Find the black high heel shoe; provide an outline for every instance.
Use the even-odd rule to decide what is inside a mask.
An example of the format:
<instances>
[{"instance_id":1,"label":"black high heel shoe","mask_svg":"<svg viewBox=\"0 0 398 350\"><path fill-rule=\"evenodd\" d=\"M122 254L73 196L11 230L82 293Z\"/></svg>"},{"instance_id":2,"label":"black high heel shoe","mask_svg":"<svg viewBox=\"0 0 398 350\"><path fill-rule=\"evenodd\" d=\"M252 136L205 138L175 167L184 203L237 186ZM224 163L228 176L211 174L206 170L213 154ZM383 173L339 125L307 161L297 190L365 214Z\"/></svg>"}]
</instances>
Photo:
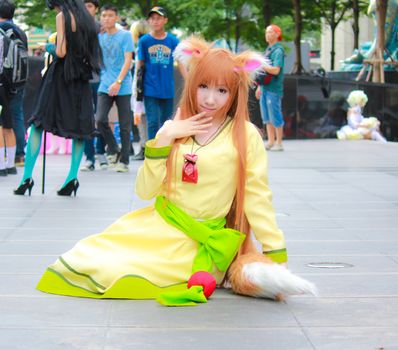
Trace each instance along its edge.
<instances>
[{"instance_id":1,"label":"black high heel shoe","mask_svg":"<svg viewBox=\"0 0 398 350\"><path fill-rule=\"evenodd\" d=\"M58 191L57 192L58 195L61 196L71 196L72 192L73 192L75 197L76 197L76 193L79 186L79 183L77 179L72 179L72 180L68 182L65 186Z\"/></svg>"},{"instance_id":2,"label":"black high heel shoe","mask_svg":"<svg viewBox=\"0 0 398 350\"><path fill-rule=\"evenodd\" d=\"M28 178L16 189L14 189L14 195L24 195L26 191L27 189L28 191L29 196L31 196L31 191L34 185L34 182L32 178Z\"/></svg>"}]
</instances>

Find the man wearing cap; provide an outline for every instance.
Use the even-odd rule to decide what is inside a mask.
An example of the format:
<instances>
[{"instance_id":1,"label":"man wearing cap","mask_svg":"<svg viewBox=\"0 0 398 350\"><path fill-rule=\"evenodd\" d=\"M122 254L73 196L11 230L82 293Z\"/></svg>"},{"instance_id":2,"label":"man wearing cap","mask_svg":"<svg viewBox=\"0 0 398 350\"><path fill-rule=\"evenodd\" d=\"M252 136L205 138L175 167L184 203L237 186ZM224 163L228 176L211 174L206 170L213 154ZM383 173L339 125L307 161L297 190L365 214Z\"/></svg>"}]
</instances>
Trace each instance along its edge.
<instances>
[{"instance_id":1,"label":"man wearing cap","mask_svg":"<svg viewBox=\"0 0 398 350\"><path fill-rule=\"evenodd\" d=\"M148 139L153 139L159 129L167 119L171 118L173 111L174 85L173 69L173 53L179 42L175 36L165 31L165 26L168 21L166 12L163 7L156 6L149 11L147 18L151 28L151 32L141 37L138 44L138 57L137 70L144 66L144 82L143 86L144 94L144 103L147 116ZM186 70L180 63L178 66L182 75L185 79Z\"/></svg>"},{"instance_id":2,"label":"man wearing cap","mask_svg":"<svg viewBox=\"0 0 398 350\"><path fill-rule=\"evenodd\" d=\"M272 151L283 151L282 141L283 133L283 127L284 123L281 106L281 100L283 96L283 86L284 60L285 52L280 42L282 39L282 29L276 25L272 24L266 28L265 35L265 40L269 45L265 52L265 56L271 61L271 65L263 67L270 79L265 79L258 87L256 91L256 96L260 101L260 106L262 118L265 125L268 139L268 143L265 149Z\"/></svg>"}]
</instances>

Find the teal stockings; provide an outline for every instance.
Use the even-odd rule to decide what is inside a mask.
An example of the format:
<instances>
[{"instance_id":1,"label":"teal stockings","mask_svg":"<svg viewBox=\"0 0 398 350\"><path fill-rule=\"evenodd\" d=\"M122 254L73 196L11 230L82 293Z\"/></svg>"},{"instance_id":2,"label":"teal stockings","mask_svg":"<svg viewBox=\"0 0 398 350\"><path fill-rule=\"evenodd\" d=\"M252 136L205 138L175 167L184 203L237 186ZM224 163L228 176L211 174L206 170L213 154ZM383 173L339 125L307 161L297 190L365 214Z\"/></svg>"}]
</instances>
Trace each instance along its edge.
<instances>
[{"instance_id":1,"label":"teal stockings","mask_svg":"<svg viewBox=\"0 0 398 350\"><path fill-rule=\"evenodd\" d=\"M32 177L33 170L38 156L39 155L42 139L43 129L35 126L36 125L32 124L28 142L27 147L25 162L24 174L22 179L21 184L27 179ZM72 147L71 164L69 172L67 177L62 187L63 187L70 181L76 178L80 164L83 155L84 147L84 141L74 139L72 143Z\"/></svg>"}]
</instances>

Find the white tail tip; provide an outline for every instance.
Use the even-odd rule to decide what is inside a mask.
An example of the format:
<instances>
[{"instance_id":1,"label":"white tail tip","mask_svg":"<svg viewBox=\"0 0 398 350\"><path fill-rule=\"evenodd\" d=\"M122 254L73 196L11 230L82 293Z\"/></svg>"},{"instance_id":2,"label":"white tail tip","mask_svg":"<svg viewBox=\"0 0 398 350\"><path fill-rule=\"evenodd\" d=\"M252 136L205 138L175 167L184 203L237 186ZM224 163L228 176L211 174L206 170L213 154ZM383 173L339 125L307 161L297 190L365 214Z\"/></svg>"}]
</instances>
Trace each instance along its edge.
<instances>
[{"instance_id":1,"label":"white tail tip","mask_svg":"<svg viewBox=\"0 0 398 350\"><path fill-rule=\"evenodd\" d=\"M275 299L277 295L281 294L285 296L299 294L308 294L317 295L317 287L312 283L294 274L284 267L278 264L267 264L260 262L252 262L254 263L245 264L242 270L242 273L245 278L258 287L258 293L257 297L262 297Z\"/></svg>"}]
</instances>

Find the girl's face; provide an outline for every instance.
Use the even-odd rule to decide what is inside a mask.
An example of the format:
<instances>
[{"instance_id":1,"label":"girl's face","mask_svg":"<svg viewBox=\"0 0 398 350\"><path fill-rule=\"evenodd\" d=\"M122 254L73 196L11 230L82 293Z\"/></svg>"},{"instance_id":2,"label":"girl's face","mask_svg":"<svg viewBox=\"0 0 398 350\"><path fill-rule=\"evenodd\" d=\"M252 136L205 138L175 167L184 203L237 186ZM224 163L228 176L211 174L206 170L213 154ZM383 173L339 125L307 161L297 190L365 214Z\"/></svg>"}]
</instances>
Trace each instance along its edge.
<instances>
[{"instance_id":1,"label":"girl's face","mask_svg":"<svg viewBox=\"0 0 398 350\"><path fill-rule=\"evenodd\" d=\"M226 86L222 85L214 85L200 84L197 90L197 94L198 112L205 112L209 116L213 116L225 106L229 100L230 92Z\"/></svg>"}]
</instances>

